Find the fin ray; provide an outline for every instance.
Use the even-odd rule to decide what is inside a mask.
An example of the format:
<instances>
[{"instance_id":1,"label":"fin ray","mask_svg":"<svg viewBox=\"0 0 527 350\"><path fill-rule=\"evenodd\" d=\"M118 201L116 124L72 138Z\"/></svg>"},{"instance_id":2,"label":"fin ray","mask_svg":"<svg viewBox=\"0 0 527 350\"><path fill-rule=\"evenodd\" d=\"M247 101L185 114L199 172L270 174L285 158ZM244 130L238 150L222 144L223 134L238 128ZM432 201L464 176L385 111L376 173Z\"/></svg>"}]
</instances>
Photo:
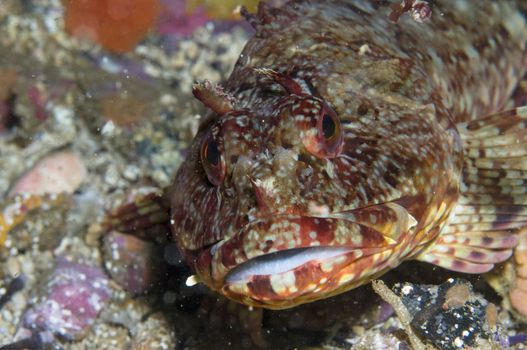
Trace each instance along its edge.
<instances>
[{"instance_id":1,"label":"fin ray","mask_svg":"<svg viewBox=\"0 0 527 350\"><path fill-rule=\"evenodd\" d=\"M438 238L416 258L455 271L470 273L480 273L488 271L497 263L503 262L511 256L518 241L517 234L527 226L527 107L521 107L457 125L464 144L464 165L459 200L450 217L448 223L442 230Z\"/></svg>"},{"instance_id":2,"label":"fin ray","mask_svg":"<svg viewBox=\"0 0 527 350\"><path fill-rule=\"evenodd\" d=\"M506 214L527 215L527 207L520 205L494 205L476 204L474 205L458 205L455 210L456 215L471 214L477 214L475 213L484 214Z\"/></svg>"},{"instance_id":3,"label":"fin ray","mask_svg":"<svg viewBox=\"0 0 527 350\"><path fill-rule=\"evenodd\" d=\"M429 252L420 255L418 260L429 263L454 271L466 273L471 273L478 274L487 272L491 270L494 266L494 264L483 264L464 261L450 255L451 254L431 253L427 253Z\"/></svg>"},{"instance_id":4,"label":"fin ray","mask_svg":"<svg viewBox=\"0 0 527 350\"><path fill-rule=\"evenodd\" d=\"M481 194L463 193L459 200L459 204L468 205L479 205L483 204L496 205L520 205L527 206L527 194L498 194L492 195L483 193Z\"/></svg>"},{"instance_id":5,"label":"fin ray","mask_svg":"<svg viewBox=\"0 0 527 350\"><path fill-rule=\"evenodd\" d=\"M491 136L483 139L479 138L472 138L469 136L464 139L466 145L471 148L487 148L494 147L507 146L527 143L527 136L522 129L521 130L513 131L505 135L501 135Z\"/></svg>"},{"instance_id":6,"label":"fin ray","mask_svg":"<svg viewBox=\"0 0 527 350\"><path fill-rule=\"evenodd\" d=\"M169 229L167 226L169 219L169 210L166 204L166 200L162 191L155 187L149 186L141 186L130 191L122 204L113 209L107 214L102 225L105 231L113 230L114 229L124 233L134 234L139 237L151 240L158 240L162 241L168 238Z\"/></svg>"},{"instance_id":7,"label":"fin ray","mask_svg":"<svg viewBox=\"0 0 527 350\"><path fill-rule=\"evenodd\" d=\"M474 263L485 264L493 264L501 262L509 258L512 254L512 249L505 249L493 250L479 247L469 246L461 244L450 244L446 245L438 244L427 253L435 255L447 254L461 260Z\"/></svg>"},{"instance_id":8,"label":"fin ray","mask_svg":"<svg viewBox=\"0 0 527 350\"><path fill-rule=\"evenodd\" d=\"M474 177L480 179L493 179L497 178L502 179L523 179L521 180L527 179L527 171L517 170L493 169L466 168L464 170L465 174L470 174Z\"/></svg>"},{"instance_id":9,"label":"fin ray","mask_svg":"<svg viewBox=\"0 0 527 350\"><path fill-rule=\"evenodd\" d=\"M498 231L480 232L468 231L463 233L459 233L442 235L440 238L443 243L448 244L460 245L460 244L477 247L493 249L508 248L513 248L517 242L517 238L508 231Z\"/></svg>"}]
</instances>

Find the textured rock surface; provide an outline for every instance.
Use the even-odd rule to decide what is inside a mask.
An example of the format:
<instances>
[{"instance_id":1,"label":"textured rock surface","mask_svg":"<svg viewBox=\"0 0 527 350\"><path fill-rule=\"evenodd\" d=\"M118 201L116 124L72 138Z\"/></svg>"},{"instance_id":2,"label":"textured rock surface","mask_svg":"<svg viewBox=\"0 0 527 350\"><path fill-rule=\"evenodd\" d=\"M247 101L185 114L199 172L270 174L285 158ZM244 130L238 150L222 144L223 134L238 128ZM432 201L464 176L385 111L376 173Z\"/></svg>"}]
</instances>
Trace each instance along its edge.
<instances>
[{"instance_id":1,"label":"textured rock surface","mask_svg":"<svg viewBox=\"0 0 527 350\"><path fill-rule=\"evenodd\" d=\"M411 325L418 335L438 348L450 350L476 346L481 345L482 341L489 341L497 346L508 346L508 340L501 327L496 327L495 321L489 320L490 308L495 307L480 295L474 293L471 284L467 281L456 279L450 279L444 284L437 286L409 284L409 283L395 285L394 290L401 298L412 317Z\"/></svg>"},{"instance_id":2,"label":"textured rock surface","mask_svg":"<svg viewBox=\"0 0 527 350\"><path fill-rule=\"evenodd\" d=\"M57 264L48 280L41 287L43 294L38 302L25 312L23 319L23 325L25 329L38 333L48 332L66 340L80 340L89 332L99 313L107 304L112 294L112 290L108 278L102 269L84 264L71 262L61 257L57 257Z\"/></svg>"}]
</instances>

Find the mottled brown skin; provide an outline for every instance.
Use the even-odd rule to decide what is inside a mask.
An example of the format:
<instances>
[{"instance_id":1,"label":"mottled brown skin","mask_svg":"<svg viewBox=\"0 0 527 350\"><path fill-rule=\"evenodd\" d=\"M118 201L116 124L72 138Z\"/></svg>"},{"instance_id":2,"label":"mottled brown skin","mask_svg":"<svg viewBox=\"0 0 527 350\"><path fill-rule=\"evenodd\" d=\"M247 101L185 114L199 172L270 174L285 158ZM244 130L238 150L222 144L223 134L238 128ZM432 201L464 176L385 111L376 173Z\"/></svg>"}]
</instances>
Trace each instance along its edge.
<instances>
[{"instance_id":1,"label":"mottled brown skin","mask_svg":"<svg viewBox=\"0 0 527 350\"><path fill-rule=\"evenodd\" d=\"M417 256L437 239L459 198L463 165L463 142L456 126L500 110L525 71L527 30L522 12L514 1L496 2L434 1L431 21L420 23L403 14L395 24L390 18L391 7L381 1L293 1L280 10L261 6L258 14L248 18L256 29L224 87L230 103L208 102L222 107L220 113L211 112L203 122L186 160L177 173L171 195L172 231L180 248L202 282L230 298L246 304L274 308L285 308L337 294L368 282L407 259ZM311 246L350 247L350 251L329 262L311 261L279 276L254 276L242 283L228 283L225 278L233 269L250 259L274 252ZM343 139L329 149L326 140L320 140L320 126L317 122L329 109L338 118L337 132ZM213 170L204 163L203 148L211 139L221 159ZM462 271L482 272L489 267L471 270L457 261L451 268ZM501 261L510 256L510 245L506 250L494 260Z\"/></svg>"}]
</instances>

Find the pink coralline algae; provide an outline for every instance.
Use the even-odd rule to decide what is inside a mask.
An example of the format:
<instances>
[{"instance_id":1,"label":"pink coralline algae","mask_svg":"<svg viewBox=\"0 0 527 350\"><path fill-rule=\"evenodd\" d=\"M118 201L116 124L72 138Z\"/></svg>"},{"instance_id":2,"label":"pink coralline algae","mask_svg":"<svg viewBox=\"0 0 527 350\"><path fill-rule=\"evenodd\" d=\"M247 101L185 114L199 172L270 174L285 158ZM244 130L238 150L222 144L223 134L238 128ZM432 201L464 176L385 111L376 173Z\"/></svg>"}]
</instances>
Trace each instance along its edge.
<instances>
[{"instance_id":1,"label":"pink coralline algae","mask_svg":"<svg viewBox=\"0 0 527 350\"><path fill-rule=\"evenodd\" d=\"M40 195L47 194L72 193L78 188L86 176L87 172L86 168L82 160L75 153L68 151L61 151L48 156L38 162L18 180L11 190L8 196L13 197L20 194Z\"/></svg>"},{"instance_id":2,"label":"pink coralline algae","mask_svg":"<svg viewBox=\"0 0 527 350\"><path fill-rule=\"evenodd\" d=\"M55 269L46 284L47 294L43 296L42 300L27 311L23 318L23 324L26 329L36 333L49 333L67 340L81 340L89 330L101 310L111 297L112 293L108 279L100 268L81 263L71 262L59 256Z\"/></svg>"}]
</instances>

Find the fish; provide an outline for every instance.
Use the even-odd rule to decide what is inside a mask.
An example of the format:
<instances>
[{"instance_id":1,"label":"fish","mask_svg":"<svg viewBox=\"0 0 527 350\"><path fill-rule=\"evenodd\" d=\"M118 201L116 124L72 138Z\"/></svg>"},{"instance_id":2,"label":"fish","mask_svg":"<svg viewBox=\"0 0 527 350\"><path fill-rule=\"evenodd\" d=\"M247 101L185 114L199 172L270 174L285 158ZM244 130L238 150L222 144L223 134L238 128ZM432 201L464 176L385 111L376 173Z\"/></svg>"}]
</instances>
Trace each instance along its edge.
<instances>
[{"instance_id":1,"label":"fish","mask_svg":"<svg viewBox=\"0 0 527 350\"><path fill-rule=\"evenodd\" d=\"M351 0L293 0L278 9L260 4L256 13L241 12L256 31L244 48L229 78L221 85L205 81L194 84L193 94L209 109L166 196L169 203L171 236L194 273L192 279L241 304L270 309L284 309L337 295L372 281L407 260L424 261L456 272L483 274L511 257L518 242L518 235L527 225L527 107L506 105L527 70L527 3L520 1L483 1L445 0L430 2L404 1L405 6L419 4L420 13L408 13L395 2Z\"/></svg>"}]
</instances>

